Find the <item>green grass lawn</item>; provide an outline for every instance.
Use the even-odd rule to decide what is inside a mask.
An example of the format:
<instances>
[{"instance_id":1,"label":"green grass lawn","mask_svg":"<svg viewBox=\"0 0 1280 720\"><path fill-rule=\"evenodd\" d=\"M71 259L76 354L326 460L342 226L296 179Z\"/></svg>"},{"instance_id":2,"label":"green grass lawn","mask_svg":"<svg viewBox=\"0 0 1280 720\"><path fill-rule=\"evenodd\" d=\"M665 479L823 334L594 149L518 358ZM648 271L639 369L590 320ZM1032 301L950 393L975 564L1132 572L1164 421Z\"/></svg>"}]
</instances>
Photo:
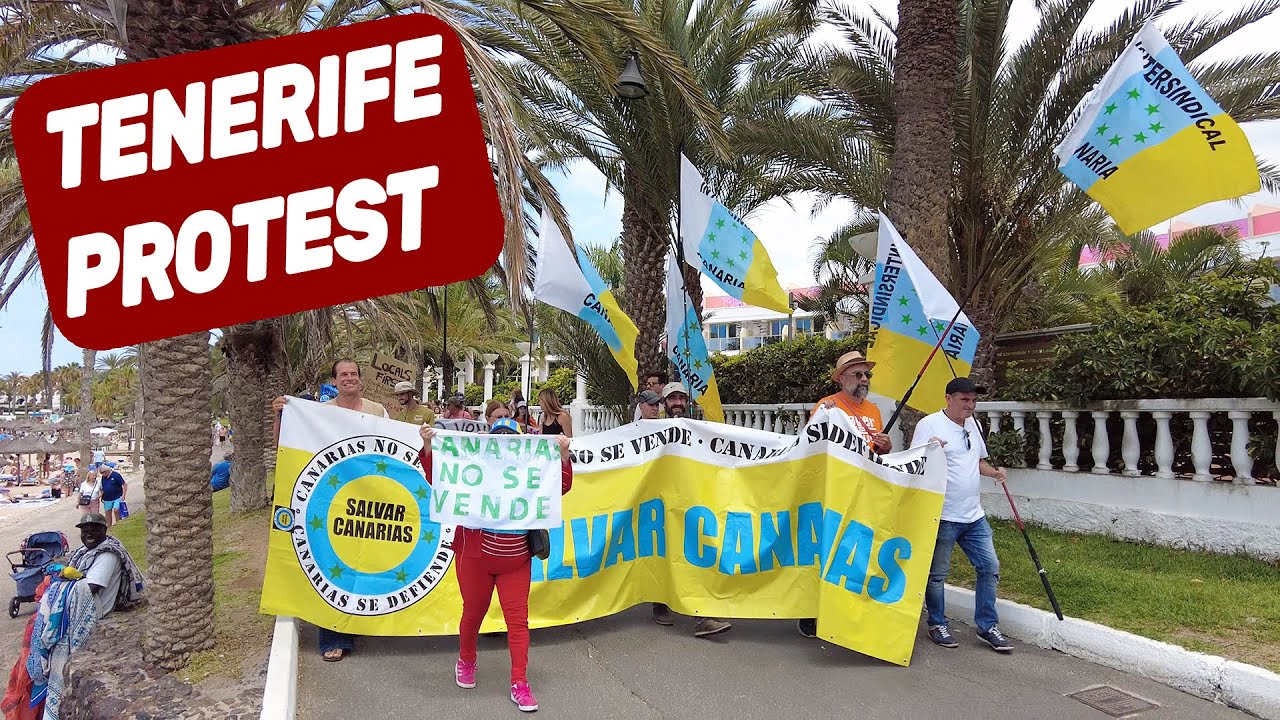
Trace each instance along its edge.
<instances>
[{"instance_id":1,"label":"green grass lawn","mask_svg":"<svg viewBox=\"0 0 1280 720\"><path fill-rule=\"evenodd\" d=\"M230 490L213 494L213 524L214 544L213 567L215 587L215 648L195 655L187 667L177 672L182 679L198 682L212 675L238 677L241 673L240 662L246 655L260 651L270 644L273 618L258 613L266 553L270 508L242 514L232 514L229 509ZM111 534L120 539L145 574L148 567L146 546L145 511L141 511L111 529Z\"/></svg>"},{"instance_id":2,"label":"green grass lawn","mask_svg":"<svg viewBox=\"0 0 1280 720\"><path fill-rule=\"evenodd\" d=\"M1249 558L1177 550L1095 536L1066 534L1028 525L1029 532L1064 614L1200 651L1280 671L1280 566ZM1020 532L1013 523L991 519L996 549L1002 566L998 596L1047 610L1051 609ZM949 582L972 589L974 570L956 546Z\"/></svg>"}]
</instances>

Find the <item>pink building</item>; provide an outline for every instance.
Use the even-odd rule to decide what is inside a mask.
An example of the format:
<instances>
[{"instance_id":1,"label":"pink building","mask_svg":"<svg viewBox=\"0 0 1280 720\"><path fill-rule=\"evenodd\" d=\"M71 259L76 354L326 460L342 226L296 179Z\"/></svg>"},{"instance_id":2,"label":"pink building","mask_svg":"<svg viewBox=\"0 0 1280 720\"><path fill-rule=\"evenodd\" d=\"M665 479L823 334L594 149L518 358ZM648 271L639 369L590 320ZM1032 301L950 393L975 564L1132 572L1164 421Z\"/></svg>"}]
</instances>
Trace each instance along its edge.
<instances>
[{"instance_id":1,"label":"pink building","mask_svg":"<svg viewBox=\"0 0 1280 720\"><path fill-rule=\"evenodd\" d=\"M1253 206L1244 217L1210 225L1221 230L1234 229L1246 254L1251 257L1261 257L1280 258L1280 207L1258 203ZM1175 219L1166 225L1167 229L1155 236L1161 248L1168 248L1171 232L1173 237L1200 226ZM1081 266L1096 265L1100 259L1094 249L1086 247L1081 256Z\"/></svg>"}]
</instances>

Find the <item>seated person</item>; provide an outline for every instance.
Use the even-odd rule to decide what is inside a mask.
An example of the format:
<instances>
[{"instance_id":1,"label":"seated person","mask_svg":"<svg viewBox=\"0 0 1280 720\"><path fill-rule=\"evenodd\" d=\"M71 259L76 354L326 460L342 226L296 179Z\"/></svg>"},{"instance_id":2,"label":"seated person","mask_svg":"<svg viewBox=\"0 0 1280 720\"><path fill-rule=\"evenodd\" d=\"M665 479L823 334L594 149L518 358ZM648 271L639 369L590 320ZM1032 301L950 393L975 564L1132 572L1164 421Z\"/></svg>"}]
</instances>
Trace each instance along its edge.
<instances>
[{"instance_id":1,"label":"seated person","mask_svg":"<svg viewBox=\"0 0 1280 720\"><path fill-rule=\"evenodd\" d=\"M214 465L211 472L210 484L213 492L228 488L231 469L231 463L233 459L233 453L228 453L222 461Z\"/></svg>"},{"instance_id":2,"label":"seated person","mask_svg":"<svg viewBox=\"0 0 1280 720\"><path fill-rule=\"evenodd\" d=\"M81 531L82 546L72 553L69 563L85 575L97 605L97 619L101 619L117 608L126 608L137 602L143 585L143 577L130 555L118 539L107 535L107 520L102 514L90 513L83 516L77 526Z\"/></svg>"}]
</instances>

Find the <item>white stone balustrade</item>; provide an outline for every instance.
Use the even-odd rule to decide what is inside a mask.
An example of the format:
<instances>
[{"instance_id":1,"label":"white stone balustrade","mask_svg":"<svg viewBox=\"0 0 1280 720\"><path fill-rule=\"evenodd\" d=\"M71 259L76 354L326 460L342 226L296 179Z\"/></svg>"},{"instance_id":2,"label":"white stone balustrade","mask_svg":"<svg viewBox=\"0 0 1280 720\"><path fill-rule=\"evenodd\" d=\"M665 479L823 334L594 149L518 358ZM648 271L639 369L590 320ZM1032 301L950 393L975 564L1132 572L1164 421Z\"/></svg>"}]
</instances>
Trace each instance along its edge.
<instances>
[{"instance_id":1,"label":"white stone balustrade","mask_svg":"<svg viewBox=\"0 0 1280 720\"><path fill-rule=\"evenodd\" d=\"M1280 403L1257 399L1231 399L1105 401L1075 409L1062 402L979 402L976 415L987 430L998 429L1002 418L1009 417L1015 430L1025 436L1029 419L1040 429L1036 469L1077 473L1083 448L1092 461L1091 474L1140 476L1139 464L1145 456L1154 462L1154 477L1173 479L1175 462L1188 459L1193 470L1188 477L1202 482L1229 475L1237 484L1255 484L1253 472L1256 459L1249 454L1248 423L1255 413L1268 413L1280 424ZM805 423L813 407L808 403L724 405L726 424L794 435ZM582 425L575 433L581 435L613 429L620 423L610 410L587 405L581 397ZM1189 458L1176 458L1171 425L1176 420L1190 419L1192 428ZM1208 421L1216 413L1231 419L1230 444L1213 448ZM1147 416L1156 422L1154 443L1146 448L1140 445L1139 424ZM1077 423L1083 415L1093 421L1093 436L1086 449L1082 447ZM1111 449L1118 438L1123 467L1116 471L1107 466ZM1117 439L1108 432L1108 421L1114 418L1122 420L1122 431ZM901 431L896 427L891 433L897 448L904 447ZM893 405L877 398L886 421ZM1053 464L1054 447L1061 448L1062 467Z\"/></svg>"},{"instance_id":2,"label":"white stone balustrade","mask_svg":"<svg viewBox=\"0 0 1280 720\"><path fill-rule=\"evenodd\" d=\"M1036 468L1042 470L1058 469L1070 473L1078 472L1081 449L1077 420L1086 413L1093 421L1093 437L1088 449L1094 474L1136 476L1140 474L1139 463L1145 456L1154 461L1154 476L1162 479L1175 478L1174 463L1189 460L1192 472L1185 474L1195 481L1208 481L1228 476L1237 484L1255 484L1253 473L1256 459L1249 453L1249 422L1255 413L1267 413L1280 424L1280 404L1262 398L1244 399L1220 399L1105 401L1091 404L1086 408L1073 408L1062 402L979 402L976 414L987 428L997 429L1004 416L1013 417L1015 429L1025 435L1023 418L1034 415L1039 426L1039 450ZM1117 416L1124 422L1120 438L1120 452L1124 467L1117 473L1107 466L1114 438L1107 431L1107 421ZM1176 457L1171 424L1189 419L1191 426L1189 457ZM1210 432L1210 420L1214 415L1224 416L1231 421L1229 444L1220 440L1216 448ZM1148 447L1141 447L1138 426L1145 415L1155 422L1154 442ZM1061 448L1062 466L1055 469L1052 459L1055 444ZM1050 431L1056 423L1062 428L1055 433Z\"/></svg>"}]
</instances>

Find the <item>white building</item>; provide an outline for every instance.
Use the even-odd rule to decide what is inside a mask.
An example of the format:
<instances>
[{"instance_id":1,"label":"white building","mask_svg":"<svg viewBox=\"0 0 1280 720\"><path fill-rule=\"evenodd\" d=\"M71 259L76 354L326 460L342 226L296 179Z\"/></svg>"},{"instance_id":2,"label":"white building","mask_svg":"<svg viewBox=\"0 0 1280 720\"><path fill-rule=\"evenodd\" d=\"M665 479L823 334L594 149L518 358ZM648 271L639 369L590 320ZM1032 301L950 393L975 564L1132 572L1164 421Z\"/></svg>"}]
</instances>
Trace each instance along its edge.
<instances>
[{"instance_id":1,"label":"white building","mask_svg":"<svg viewBox=\"0 0 1280 720\"><path fill-rule=\"evenodd\" d=\"M728 296L704 296L703 330L709 352L731 356L743 351L778 342L791 337L816 334L832 339L843 338L850 329L828 321L819 314L795 308L795 297L814 297L820 289L816 286L787 289L794 312L790 315L749 305Z\"/></svg>"}]
</instances>

